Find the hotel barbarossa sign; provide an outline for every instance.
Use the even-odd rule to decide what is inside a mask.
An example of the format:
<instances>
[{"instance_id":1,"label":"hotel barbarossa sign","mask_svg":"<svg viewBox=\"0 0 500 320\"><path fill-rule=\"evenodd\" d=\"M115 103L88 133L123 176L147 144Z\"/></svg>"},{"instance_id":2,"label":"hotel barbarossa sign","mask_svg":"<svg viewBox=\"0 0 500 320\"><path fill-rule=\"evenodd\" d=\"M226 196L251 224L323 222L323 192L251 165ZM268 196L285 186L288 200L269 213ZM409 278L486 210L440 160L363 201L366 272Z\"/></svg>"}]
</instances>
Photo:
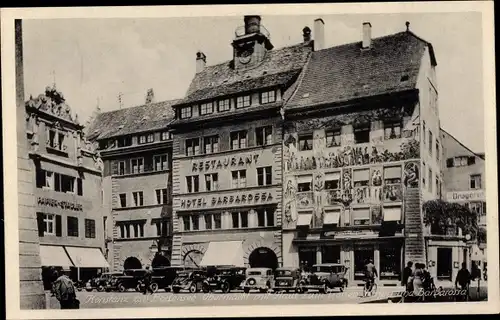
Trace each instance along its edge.
<instances>
[{"instance_id":1,"label":"hotel barbarossa sign","mask_svg":"<svg viewBox=\"0 0 500 320\"><path fill-rule=\"evenodd\" d=\"M272 193L268 192L256 192L254 193L246 193L227 196L202 197L190 199L182 199L180 205L181 209L195 208L220 207L238 205L251 205L268 203L274 200Z\"/></svg>"},{"instance_id":2,"label":"hotel barbarossa sign","mask_svg":"<svg viewBox=\"0 0 500 320\"><path fill-rule=\"evenodd\" d=\"M58 207L62 209L68 210L79 211L83 211L83 206L80 204L64 201L57 200L48 198L39 197L38 200L38 205L43 205L53 207Z\"/></svg>"},{"instance_id":3,"label":"hotel barbarossa sign","mask_svg":"<svg viewBox=\"0 0 500 320\"><path fill-rule=\"evenodd\" d=\"M447 195L447 201L452 202L459 202L480 201L484 201L485 197L484 190L471 190L469 191L464 191L448 192Z\"/></svg>"}]
</instances>

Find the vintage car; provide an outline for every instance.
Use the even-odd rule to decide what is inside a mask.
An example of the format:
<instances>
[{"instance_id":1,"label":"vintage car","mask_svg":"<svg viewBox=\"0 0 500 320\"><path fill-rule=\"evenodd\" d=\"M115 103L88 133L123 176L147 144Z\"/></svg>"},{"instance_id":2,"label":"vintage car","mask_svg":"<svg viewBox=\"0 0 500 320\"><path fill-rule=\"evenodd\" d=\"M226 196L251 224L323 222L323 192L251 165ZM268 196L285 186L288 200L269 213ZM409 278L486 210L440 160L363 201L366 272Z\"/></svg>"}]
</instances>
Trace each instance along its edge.
<instances>
[{"instance_id":1,"label":"vintage car","mask_svg":"<svg viewBox=\"0 0 500 320\"><path fill-rule=\"evenodd\" d=\"M327 293L329 289L338 288L342 292L347 285L347 280L345 276L348 268L342 264L334 263L326 263L324 264L318 264L313 266L310 274L300 280L300 287L302 291L306 292L311 289L317 290L321 293Z\"/></svg>"},{"instance_id":2,"label":"vintage car","mask_svg":"<svg viewBox=\"0 0 500 320\"><path fill-rule=\"evenodd\" d=\"M250 268L246 270L246 276L245 280L241 283L240 287L243 288L244 292L247 293L251 290L258 290L263 293L268 292L272 288L272 284L274 279L273 270L269 268Z\"/></svg>"},{"instance_id":3,"label":"vintage car","mask_svg":"<svg viewBox=\"0 0 500 320\"><path fill-rule=\"evenodd\" d=\"M206 278L206 271L201 269L184 269L186 270L179 271L176 276L172 283L171 287L171 291L178 294L182 290L187 290L191 293L195 293L201 291L203 282Z\"/></svg>"},{"instance_id":4,"label":"vintage car","mask_svg":"<svg viewBox=\"0 0 500 320\"><path fill-rule=\"evenodd\" d=\"M246 268L241 267L227 266L221 267L212 267L207 269L207 278L203 281L202 288L203 292L206 293L217 290L220 290L224 293L230 292L231 290L238 289L243 280L246 278L245 273Z\"/></svg>"},{"instance_id":5,"label":"vintage car","mask_svg":"<svg viewBox=\"0 0 500 320\"><path fill-rule=\"evenodd\" d=\"M299 268L287 267L283 267L281 268L277 268L274 273L274 281L273 290L274 292L287 291L293 291L299 293L303 292L300 286L301 275L301 271Z\"/></svg>"},{"instance_id":6,"label":"vintage car","mask_svg":"<svg viewBox=\"0 0 500 320\"><path fill-rule=\"evenodd\" d=\"M124 292L130 289L134 289L139 292L140 288L140 283L143 278L146 271L145 269L127 269L123 271L123 275L113 277L108 283L107 288L106 286L106 291L115 291Z\"/></svg>"},{"instance_id":7,"label":"vintage car","mask_svg":"<svg viewBox=\"0 0 500 320\"><path fill-rule=\"evenodd\" d=\"M151 285L153 290L163 289L167 292L171 290L171 286L174 280L177 276L179 272L187 269L183 266L170 266L166 267L153 268L152 283Z\"/></svg>"},{"instance_id":8,"label":"vintage car","mask_svg":"<svg viewBox=\"0 0 500 320\"><path fill-rule=\"evenodd\" d=\"M93 291L94 289L98 291L103 291L107 288L109 281L114 277L121 276L124 274L121 272L105 272L107 273L103 273L99 276L88 280L85 285L85 290L89 292Z\"/></svg>"}]
</instances>

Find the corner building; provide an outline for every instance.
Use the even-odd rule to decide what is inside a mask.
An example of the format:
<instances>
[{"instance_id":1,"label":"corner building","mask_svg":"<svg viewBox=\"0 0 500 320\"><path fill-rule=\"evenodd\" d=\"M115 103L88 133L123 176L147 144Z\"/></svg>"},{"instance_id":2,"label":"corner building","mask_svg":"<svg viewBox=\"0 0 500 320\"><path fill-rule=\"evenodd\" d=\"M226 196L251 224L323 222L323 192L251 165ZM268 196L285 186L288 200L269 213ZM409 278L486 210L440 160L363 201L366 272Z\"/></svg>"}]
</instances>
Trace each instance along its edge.
<instances>
[{"instance_id":1,"label":"corner building","mask_svg":"<svg viewBox=\"0 0 500 320\"><path fill-rule=\"evenodd\" d=\"M410 31L408 22L406 31L372 39L370 23L363 23L361 41L324 49L324 22L319 18L314 25L314 50L303 69L297 89L285 105L283 168L283 256L284 265L297 266L331 262L344 264L349 268L347 278L352 285L363 280L363 268L368 259L372 259L380 274L381 284L400 284L402 271L407 261L427 263L422 212L422 201L439 198L442 181L441 166L442 153L437 100L438 92L435 76L436 60L432 45Z\"/></svg>"},{"instance_id":2,"label":"corner building","mask_svg":"<svg viewBox=\"0 0 500 320\"><path fill-rule=\"evenodd\" d=\"M311 51L309 43L274 50L270 40L270 33L263 27L260 16L245 16L244 25L237 28L232 42L234 57L231 61L212 66L206 66L206 56L201 52L197 52L196 63L197 71L184 99L174 106L176 116L171 125L173 132L173 235L172 263L195 266L230 265L253 267L276 267L283 264L281 231L282 221L282 118L280 111L285 101L289 98L302 67Z\"/></svg>"}]
</instances>

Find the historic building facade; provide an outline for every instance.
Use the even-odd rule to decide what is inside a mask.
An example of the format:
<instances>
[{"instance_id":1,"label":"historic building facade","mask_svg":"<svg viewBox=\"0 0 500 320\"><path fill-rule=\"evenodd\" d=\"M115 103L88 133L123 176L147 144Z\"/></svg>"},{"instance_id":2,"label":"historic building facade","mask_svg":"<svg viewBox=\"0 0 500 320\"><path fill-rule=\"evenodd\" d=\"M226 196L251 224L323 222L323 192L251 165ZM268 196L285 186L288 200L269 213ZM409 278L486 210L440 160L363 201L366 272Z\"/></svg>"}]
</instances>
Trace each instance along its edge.
<instances>
[{"instance_id":1,"label":"historic building facade","mask_svg":"<svg viewBox=\"0 0 500 320\"><path fill-rule=\"evenodd\" d=\"M139 269L149 265L154 267L170 265L172 227L171 220L172 197L171 186L172 137L167 128L173 114L171 106L174 101L153 103L150 91L145 105L96 114L88 131L88 138L97 143L104 163L103 194L105 201L104 205L110 218L107 229L107 242L110 250L109 261L115 271L126 269Z\"/></svg>"},{"instance_id":2,"label":"historic building facade","mask_svg":"<svg viewBox=\"0 0 500 320\"><path fill-rule=\"evenodd\" d=\"M103 202L101 193L102 163L92 144L87 142L83 134L84 127L78 123L77 116L72 114L71 110L61 92L57 91L55 86L46 88L44 93L35 98L31 97L25 104L26 119L24 128L29 147L28 152L30 161L39 240L43 282L46 290L50 287L54 268L61 268L71 271L71 277L75 280L86 280L109 266L105 258L104 235Z\"/></svg>"},{"instance_id":3,"label":"historic building facade","mask_svg":"<svg viewBox=\"0 0 500 320\"><path fill-rule=\"evenodd\" d=\"M173 152L173 222L174 230L172 259L173 263L195 266L222 265L236 265L254 267L276 267L283 264L281 231L282 223L282 116L280 112L285 101L289 98L302 67L311 51L311 43L306 31L305 42L295 46L274 50L268 32L261 23L260 16L245 16L245 26L237 28L233 42L233 60L212 66L206 66L206 57L201 51L196 54L197 71L185 98L174 106L177 119L170 125L174 133Z\"/></svg>"},{"instance_id":4,"label":"historic building facade","mask_svg":"<svg viewBox=\"0 0 500 320\"><path fill-rule=\"evenodd\" d=\"M441 160L442 156L435 72L436 61L432 45L409 31L409 22L406 31L376 39L371 39L371 24L364 23L361 41L321 50L314 50L299 79L299 86L285 106L284 143L283 248L285 265L310 265L325 262L342 263L349 267L348 279L355 282L362 279L362 270L368 259L372 259L380 273L382 283L396 283L400 281L402 269L407 261L426 263L426 229L423 225L421 205L423 201L439 198L442 181ZM314 29L315 47L322 48L323 22L316 19ZM457 251L454 258L460 258Z\"/></svg>"}]
</instances>

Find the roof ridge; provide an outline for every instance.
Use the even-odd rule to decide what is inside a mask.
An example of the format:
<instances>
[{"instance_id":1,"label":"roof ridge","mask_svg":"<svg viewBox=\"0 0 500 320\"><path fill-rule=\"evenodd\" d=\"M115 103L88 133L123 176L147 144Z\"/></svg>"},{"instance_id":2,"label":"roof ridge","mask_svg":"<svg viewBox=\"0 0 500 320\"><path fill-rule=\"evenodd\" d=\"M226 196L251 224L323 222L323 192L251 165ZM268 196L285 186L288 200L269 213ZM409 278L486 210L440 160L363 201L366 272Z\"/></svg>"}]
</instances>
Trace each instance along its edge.
<instances>
[{"instance_id":1,"label":"roof ridge","mask_svg":"<svg viewBox=\"0 0 500 320\"><path fill-rule=\"evenodd\" d=\"M136 108L146 107L149 106L165 104L169 104L170 103L172 105L181 100L183 99L181 98L176 98L178 99L173 99L156 102L151 103L132 106L124 108L116 109L108 111L101 112L99 115L108 114L115 112L126 111Z\"/></svg>"}]
</instances>

